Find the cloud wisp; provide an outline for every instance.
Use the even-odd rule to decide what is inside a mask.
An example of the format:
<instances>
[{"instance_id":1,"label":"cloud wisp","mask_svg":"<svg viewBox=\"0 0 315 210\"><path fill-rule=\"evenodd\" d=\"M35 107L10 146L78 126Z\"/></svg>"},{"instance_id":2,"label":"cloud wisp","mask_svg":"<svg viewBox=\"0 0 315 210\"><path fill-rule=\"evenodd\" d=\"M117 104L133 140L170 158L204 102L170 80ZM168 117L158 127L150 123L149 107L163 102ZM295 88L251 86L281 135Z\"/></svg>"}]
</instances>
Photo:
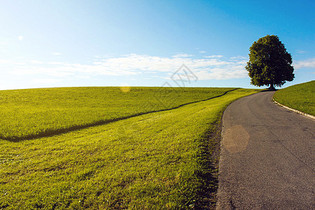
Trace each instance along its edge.
<instances>
[{"instance_id":1,"label":"cloud wisp","mask_svg":"<svg viewBox=\"0 0 315 210\"><path fill-rule=\"evenodd\" d=\"M194 55L184 54L177 54L173 56L166 57L134 54L124 55L125 56L111 57L95 56L92 62L86 63L71 63L56 61L28 60L10 60L0 59L0 82L3 88L30 87L53 86L66 86L72 84L79 86L86 84L93 85L97 81L106 81L113 85L120 85L119 81L135 81L137 85L142 85L142 79L154 81L171 79L172 75L184 64L198 79L198 81L215 80L227 80L244 78L248 78L248 73L245 69L247 58L240 56L236 56L227 58L221 55L206 55L198 57ZM306 68L311 69L315 69L315 57L310 59L294 61L294 66L296 70ZM30 84L23 86L23 82Z\"/></svg>"},{"instance_id":2,"label":"cloud wisp","mask_svg":"<svg viewBox=\"0 0 315 210\"><path fill-rule=\"evenodd\" d=\"M198 76L198 80L222 80L242 78L246 78L248 75L245 66L247 61L246 57L238 56L227 58L221 55L207 55L197 58L192 55L186 54L178 54L173 56L167 57L133 54L116 57L104 57L96 56L93 62L87 64L59 62L47 62L35 60L15 62L0 60L0 64L5 65L10 70L10 74L17 75L38 75L57 78L65 77L80 76L98 77L99 76L133 76L149 74L162 78L167 78L175 71L184 64L196 75ZM299 61L294 62L295 69L308 68L315 68L315 58Z\"/></svg>"},{"instance_id":3,"label":"cloud wisp","mask_svg":"<svg viewBox=\"0 0 315 210\"><path fill-rule=\"evenodd\" d=\"M315 58L310 58L312 59L303 60L294 62L294 64L293 64L295 69L308 68L310 68L315 69Z\"/></svg>"},{"instance_id":4,"label":"cloud wisp","mask_svg":"<svg viewBox=\"0 0 315 210\"><path fill-rule=\"evenodd\" d=\"M208 80L210 79L219 80L239 78L243 78L247 76L247 72L244 68L246 61L244 57L225 58L221 55L205 56L198 58L194 58L193 55L185 54L179 54L169 57L163 57L146 55L131 54L112 58L103 58L97 57L91 64L73 64L61 62L50 62L32 61L27 65L18 67L13 71L17 74L45 74L49 76L61 77L82 74L87 74L96 76L98 75L121 76L138 75L147 73L160 75L164 77L171 74L184 64L194 72L198 76L199 80Z\"/></svg>"},{"instance_id":5,"label":"cloud wisp","mask_svg":"<svg viewBox=\"0 0 315 210\"><path fill-rule=\"evenodd\" d=\"M137 75L149 73L158 75L162 78L171 74L184 64L189 68L197 75L199 80L208 80L212 79L217 80L221 80L239 78L243 78L247 76L247 72L244 68L246 61L244 57L225 58L221 55L204 56L200 58L196 58L192 55L186 54L179 54L169 57L163 57L146 55L132 54L123 56L108 58L95 57L95 59L92 63L88 64L57 62L44 62L36 60L27 61L24 65L15 65L11 73L22 75L27 75L38 74L56 77L64 77L76 75L84 75L97 76L101 75L118 76L122 76Z\"/></svg>"}]
</instances>

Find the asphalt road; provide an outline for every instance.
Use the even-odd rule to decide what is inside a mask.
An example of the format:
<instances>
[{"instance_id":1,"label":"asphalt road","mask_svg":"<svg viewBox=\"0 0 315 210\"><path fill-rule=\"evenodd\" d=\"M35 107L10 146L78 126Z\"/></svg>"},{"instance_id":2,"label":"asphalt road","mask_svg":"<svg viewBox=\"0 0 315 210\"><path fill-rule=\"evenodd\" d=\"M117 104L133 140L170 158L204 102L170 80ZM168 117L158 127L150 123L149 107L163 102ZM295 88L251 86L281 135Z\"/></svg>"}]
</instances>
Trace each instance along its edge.
<instances>
[{"instance_id":1,"label":"asphalt road","mask_svg":"<svg viewBox=\"0 0 315 210\"><path fill-rule=\"evenodd\" d=\"M314 195L315 181L315 157L314 153L315 149L315 121L299 114L287 110L277 105L272 102L272 97L274 93L269 91L256 94L243 98L232 103L225 111L223 117L223 125L221 147L221 154L219 166L219 183L217 209L315 209L315 199Z\"/></svg>"}]
</instances>

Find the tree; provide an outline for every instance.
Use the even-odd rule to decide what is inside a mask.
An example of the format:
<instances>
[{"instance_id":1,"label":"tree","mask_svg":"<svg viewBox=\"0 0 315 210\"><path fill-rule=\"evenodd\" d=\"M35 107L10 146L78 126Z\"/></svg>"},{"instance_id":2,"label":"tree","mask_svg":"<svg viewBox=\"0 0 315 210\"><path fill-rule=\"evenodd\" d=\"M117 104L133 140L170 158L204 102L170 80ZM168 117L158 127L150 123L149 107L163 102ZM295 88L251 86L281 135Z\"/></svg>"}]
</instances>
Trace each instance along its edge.
<instances>
[{"instance_id":1,"label":"tree","mask_svg":"<svg viewBox=\"0 0 315 210\"><path fill-rule=\"evenodd\" d=\"M249 75L251 78L251 84L258 86L270 85L269 90L275 90L274 86L281 86L287 81L291 81L295 78L293 73L294 69L292 65L292 59L291 55L287 52L285 47L276 35L268 35L261 38L257 41L250 47L249 62L247 62L247 66L245 67L249 73Z\"/></svg>"}]
</instances>

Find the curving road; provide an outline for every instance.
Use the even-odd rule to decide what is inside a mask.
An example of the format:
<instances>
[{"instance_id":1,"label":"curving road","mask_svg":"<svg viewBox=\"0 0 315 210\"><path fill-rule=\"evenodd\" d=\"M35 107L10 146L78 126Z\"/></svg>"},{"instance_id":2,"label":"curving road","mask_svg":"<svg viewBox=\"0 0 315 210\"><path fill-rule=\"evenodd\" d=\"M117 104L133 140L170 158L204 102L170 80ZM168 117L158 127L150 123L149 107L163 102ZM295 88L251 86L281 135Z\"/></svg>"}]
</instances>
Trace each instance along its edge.
<instances>
[{"instance_id":1,"label":"curving road","mask_svg":"<svg viewBox=\"0 0 315 210\"><path fill-rule=\"evenodd\" d=\"M256 94L243 98L232 103L225 111L223 117L223 123L221 147L221 154L219 166L220 170L217 209L315 209L315 198L314 194L315 186L315 121L280 107L272 102L272 97L274 93L269 91Z\"/></svg>"}]
</instances>

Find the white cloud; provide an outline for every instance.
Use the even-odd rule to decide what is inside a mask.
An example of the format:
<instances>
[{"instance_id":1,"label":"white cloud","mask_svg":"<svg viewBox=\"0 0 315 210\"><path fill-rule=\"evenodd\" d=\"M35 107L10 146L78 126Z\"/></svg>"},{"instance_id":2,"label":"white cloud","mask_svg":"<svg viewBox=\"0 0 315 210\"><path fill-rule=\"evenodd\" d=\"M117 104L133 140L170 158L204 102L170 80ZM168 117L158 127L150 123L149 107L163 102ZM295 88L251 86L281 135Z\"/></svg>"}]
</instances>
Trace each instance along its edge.
<instances>
[{"instance_id":1,"label":"white cloud","mask_svg":"<svg viewBox=\"0 0 315 210\"><path fill-rule=\"evenodd\" d=\"M41 61L35 60L31 60L30 63L35 64L45 64Z\"/></svg>"},{"instance_id":2,"label":"white cloud","mask_svg":"<svg viewBox=\"0 0 315 210\"><path fill-rule=\"evenodd\" d=\"M315 58L312 58L310 59L298 61L295 61L294 64L293 63L295 69L308 68L315 68Z\"/></svg>"},{"instance_id":3,"label":"white cloud","mask_svg":"<svg viewBox=\"0 0 315 210\"><path fill-rule=\"evenodd\" d=\"M192 55L191 54L187 54L183 53L181 54L177 54L171 57L176 58L183 58L192 57Z\"/></svg>"},{"instance_id":4,"label":"white cloud","mask_svg":"<svg viewBox=\"0 0 315 210\"><path fill-rule=\"evenodd\" d=\"M232 69L233 71L233 66L239 66L241 61L233 61L218 59L218 56L208 56L211 58L204 58L200 59L188 57L174 56L170 57L161 57L144 55L130 54L122 57L114 58L102 59L94 63L95 65L105 67L103 68L111 71L118 70L124 70L127 72L133 72L137 73L146 72L159 72L172 73L176 71L183 63L188 67L195 72L204 71L210 72L211 69L216 69L214 70L220 71L223 69ZM217 78L222 79L223 75ZM215 68L216 67L221 67L221 69ZM235 77L239 78L239 74ZM215 76L213 79L217 79Z\"/></svg>"},{"instance_id":5,"label":"white cloud","mask_svg":"<svg viewBox=\"0 0 315 210\"><path fill-rule=\"evenodd\" d=\"M52 55L59 56L63 54L59 52L53 52Z\"/></svg>"},{"instance_id":6,"label":"white cloud","mask_svg":"<svg viewBox=\"0 0 315 210\"><path fill-rule=\"evenodd\" d=\"M236 56L229 58L232 60L242 60L249 59L247 57L243 56Z\"/></svg>"},{"instance_id":7,"label":"white cloud","mask_svg":"<svg viewBox=\"0 0 315 210\"><path fill-rule=\"evenodd\" d=\"M58 79L42 78L40 79L33 79L32 82L33 83L37 84L42 85L48 86L55 85L61 82L63 80Z\"/></svg>"},{"instance_id":8,"label":"white cloud","mask_svg":"<svg viewBox=\"0 0 315 210\"><path fill-rule=\"evenodd\" d=\"M202 50L198 52L202 54L206 53L206 51Z\"/></svg>"},{"instance_id":9,"label":"white cloud","mask_svg":"<svg viewBox=\"0 0 315 210\"><path fill-rule=\"evenodd\" d=\"M239 78L243 78L248 76L247 72L243 69L243 65L242 67L238 68L240 67L229 69L219 68L215 68L208 71L200 71L195 73L199 80L213 80L211 79L220 80L235 79Z\"/></svg>"},{"instance_id":10,"label":"white cloud","mask_svg":"<svg viewBox=\"0 0 315 210\"><path fill-rule=\"evenodd\" d=\"M44 62L36 60L28 61L22 65L12 65L11 72L17 75L44 75L55 78L79 76L84 76L95 77L104 75L113 76L129 76L150 73L150 75L157 75L163 78L166 75L172 75L177 69L184 64L198 77L198 80L205 80L214 79L218 80L238 78L242 78L247 77L247 72L245 69L246 61L241 57L235 57L229 59L225 58L221 55L206 56L202 58L193 58L192 55L184 54L179 54L169 57L163 57L146 55L131 54L117 57L98 57L93 63L87 64L74 63L56 62Z\"/></svg>"},{"instance_id":11,"label":"white cloud","mask_svg":"<svg viewBox=\"0 0 315 210\"><path fill-rule=\"evenodd\" d=\"M11 62L8 60L0 59L0 64L7 64Z\"/></svg>"},{"instance_id":12,"label":"white cloud","mask_svg":"<svg viewBox=\"0 0 315 210\"><path fill-rule=\"evenodd\" d=\"M222 55L212 55L208 56L203 56L206 58L221 58L225 56Z\"/></svg>"},{"instance_id":13,"label":"white cloud","mask_svg":"<svg viewBox=\"0 0 315 210\"><path fill-rule=\"evenodd\" d=\"M18 40L21 41L24 39L24 36L20 36L22 35L18 36Z\"/></svg>"},{"instance_id":14,"label":"white cloud","mask_svg":"<svg viewBox=\"0 0 315 210\"><path fill-rule=\"evenodd\" d=\"M8 42L4 41L0 41L0 46L3 46L8 45Z\"/></svg>"},{"instance_id":15,"label":"white cloud","mask_svg":"<svg viewBox=\"0 0 315 210\"><path fill-rule=\"evenodd\" d=\"M295 51L299 54L303 54L307 53L307 51L301 50L299 50Z\"/></svg>"}]
</instances>

